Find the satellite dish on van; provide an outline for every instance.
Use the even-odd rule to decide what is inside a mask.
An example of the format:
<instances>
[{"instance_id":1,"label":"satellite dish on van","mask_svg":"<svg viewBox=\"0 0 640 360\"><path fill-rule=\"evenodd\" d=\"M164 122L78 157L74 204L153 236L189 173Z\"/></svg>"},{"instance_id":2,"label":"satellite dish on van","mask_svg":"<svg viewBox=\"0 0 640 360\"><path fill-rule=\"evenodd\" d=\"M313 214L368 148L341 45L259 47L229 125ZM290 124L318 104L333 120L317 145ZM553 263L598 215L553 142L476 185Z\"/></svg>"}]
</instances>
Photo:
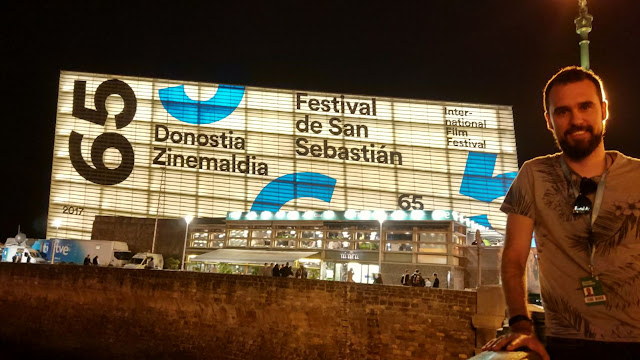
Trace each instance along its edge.
<instances>
[{"instance_id":1,"label":"satellite dish on van","mask_svg":"<svg viewBox=\"0 0 640 360\"><path fill-rule=\"evenodd\" d=\"M20 227L19 226L18 232L15 236L14 238L7 238L5 245L24 245L27 239L26 235L20 231Z\"/></svg>"}]
</instances>

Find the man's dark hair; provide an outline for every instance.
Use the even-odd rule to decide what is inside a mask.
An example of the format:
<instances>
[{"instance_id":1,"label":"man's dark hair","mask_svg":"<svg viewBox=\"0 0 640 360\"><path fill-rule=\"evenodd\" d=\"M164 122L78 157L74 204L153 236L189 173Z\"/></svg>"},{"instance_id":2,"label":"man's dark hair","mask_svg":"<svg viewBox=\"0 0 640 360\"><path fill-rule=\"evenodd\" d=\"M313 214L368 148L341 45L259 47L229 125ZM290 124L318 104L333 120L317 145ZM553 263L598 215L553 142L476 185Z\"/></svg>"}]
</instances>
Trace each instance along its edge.
<instances>
[{"instance_id":1,"label":"man's dark hair","mask_svg":"<svg viewBox=\"0 0 640 360\"><path fill-rule=\"evenodd\" d=\"M602 81L600 77L591 71L577 66L570 66L563 68L554 75L546 84L543 93L543 105L546 114L549 109L549 95L551 90L555 85L562 84L566 84L578 82L585 80L589 80L595 85L600 102L602 103L605 99Z\"/></svg>"}]
</instances>

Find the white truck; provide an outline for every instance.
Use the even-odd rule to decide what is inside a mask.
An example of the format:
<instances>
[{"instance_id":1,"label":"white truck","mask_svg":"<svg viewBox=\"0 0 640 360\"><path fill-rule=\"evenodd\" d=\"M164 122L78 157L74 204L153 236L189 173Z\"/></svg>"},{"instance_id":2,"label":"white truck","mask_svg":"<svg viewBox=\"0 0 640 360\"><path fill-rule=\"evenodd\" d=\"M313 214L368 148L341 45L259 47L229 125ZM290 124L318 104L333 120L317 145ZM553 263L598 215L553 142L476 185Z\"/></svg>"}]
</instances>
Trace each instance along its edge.
<instances>
[{"instance_id":1,"label":"white truck","mask_svg":"<svg viewBox=\"0 0 640 360\"><path fill-rule=\"evenodd\" d=\"M131 259L130 263L125 265L124 268L131 269L163 269L164 264L163 255L154 253L146 252L142 252L134 255ZM150 261L153 260L153 262Z\"/></svg>"},{"instance_id":2,"label":"white truck","mask_svg":"<svg viewBox=\"0 0 640 360\"><path fill-rule=\"evenodd\" d=\"M130 262L132 255L126 242L101 240L82 240L60 239L47 239L43 240L37 240L32 247L43 254L47 262L51 262L52 255L55 263L79 264L82 265L88 254L92 262L94 257L98 256L97 262L99 266L109 266L122 267Z\"/></svg>"}]
</instances>

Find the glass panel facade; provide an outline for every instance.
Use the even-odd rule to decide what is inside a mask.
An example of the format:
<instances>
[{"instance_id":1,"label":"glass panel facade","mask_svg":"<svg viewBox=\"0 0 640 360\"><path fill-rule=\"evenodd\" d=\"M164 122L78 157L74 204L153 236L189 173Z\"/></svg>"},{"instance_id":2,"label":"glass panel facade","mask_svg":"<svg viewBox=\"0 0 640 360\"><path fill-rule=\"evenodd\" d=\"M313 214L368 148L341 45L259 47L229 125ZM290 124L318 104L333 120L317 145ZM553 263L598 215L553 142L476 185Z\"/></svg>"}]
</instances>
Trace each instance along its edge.
<instances>
[{"instance_id":1,"label":"glass panel facade","mask_svg":"<svg viewBox=\"0 0 640 360\"><path fill-rule=\"evenodd\" d=\"M306 226L303 220L296 224L280 225L276 221L260 225L239 225L230 220L227 230L217 225L211 228L201 225L193 230L188 236L193 238L188 245L193 249L207 247L238 247L284 249L321 250L332 250L332 255L320 255L333 259L340 258L346 262L334 261L334 269L327 269L328 277L343 276L342 269L337 269L335 264L343 264L351 260L361 261L360 264L377 261L380 243L378 239L380 234L379 227L375 230L368 224L349 224L345 225L335 224L315 226ZM450 238L461 242L464 236L438 231L424 231L428 228L451 229L450 222L422 222L415 226L410 226L405 223L395 224L390 220L382 234L385 239L384 245L383 262L412 264L429 263L444 265L449 261L449 266L460 262L457 257L463 256L459 244L446 242ZM227 233L229 234L228 243L223 243Z\"/></svg>"},{"instance_id":2,"label":"glass panel facade","mask_svg":"<svg viewBox=\"0 0 640 360\"><path fill-rule=\"evenodd\" d=\"M245 239L231 238L229 240L229 246L232 247L246 247L247 245L247 241L249 240Z\"/></svg>"},{"instance_id":3,"label":"glass panel facade","mask_svg":"<svg viewBox=\"0 0 640 360\"><path fill-rule=\"evenodd\" d=\"M447 256L435 255L418 255L418 263L428 263L446 265L447 263Z\"/></svg>"},{"instance_id":4,"label":"glass panel facade","mask_svg":"<svg viewBox=\"0 0 640 360\"><path fill-rule=\"evenodd\" d=\"M447 245L443 244L420 243L420 245L419 252L442 253L446 253L447 251Z\"/></svg>"},{"instance_id":5,"label":"glass panel facade","mask_svg":"<svg viewBox=\"0 0 640 360\"><path fill-rule=\"evenodd\" d=\"M232 238L244 238L246 239L248 237L249 231L245 229L230 229L229 232L229 237Z\"/></svg>"},{"instance_id":6,"label":"glass panel facade","mask_svg":"<svg viewBox=\"0 0 640 360\"><path fill-rule=\"evenodd\" d=\"M425 233L421 232L420 234L419 232L419 241L422 242L439 242L443 243L446 242L446 233Z\"/></svg>"},{"instance_id":7,"label":"glass panel facade","mask_svg":"<svg viewBox=\"0 0 640 360\"><path fill-rule=\"evenodd\" d=\"M412 252L413 250L413 244L410 242L387 242L386 244L385 251L389 251L394 252L399 251Z\"/></svg>"},{"instance_id":8,"label":"glass panel facade","mask_svg":"<svg viewBox=\"0 0 640 360\"><path fill-rule=\"evenodd\" d=\"M199 218L225 217L228 211L266 210L271 204L285 210L406 209L452 210L468 216L486 216L495 230L504 231L507 216L500 212L500 199L509 187L502 183L481 180L498 176L508 179L518 170L512 109L506 106L447 102L290 90L64 71L60 73L46 237L89 239L96 216L118 216L144 218L181 218L187 213ZM115 132L111 125L102 126L87 119L85 113L97 111L95 106L106 109L105 118L121 113L122 127ZM293 184L297 174L310 174L304 184L324 197L324 190L331 191L330 201L314 199ZM356 111L330 111L312 104L330 103L343 98L346 104L359 104ZM97 171L90 160L97 141L102 141L105 170ZM304 119L322 125L319 134L302 128L299 122ZM115 149L122 145L133 149L125 157ZM121 144L100 136L118 133ZM366 226L373 232L371 216L365 216ZM335 154L344 151L350 155L339 160ZM124 112L110 103L123 104L128 111ZM477 176L468 176L464 169L472 169ZM374 149L379 156L368 156ZM297 194L293 199L284 194Z\"/></svg>"}]
</instances>

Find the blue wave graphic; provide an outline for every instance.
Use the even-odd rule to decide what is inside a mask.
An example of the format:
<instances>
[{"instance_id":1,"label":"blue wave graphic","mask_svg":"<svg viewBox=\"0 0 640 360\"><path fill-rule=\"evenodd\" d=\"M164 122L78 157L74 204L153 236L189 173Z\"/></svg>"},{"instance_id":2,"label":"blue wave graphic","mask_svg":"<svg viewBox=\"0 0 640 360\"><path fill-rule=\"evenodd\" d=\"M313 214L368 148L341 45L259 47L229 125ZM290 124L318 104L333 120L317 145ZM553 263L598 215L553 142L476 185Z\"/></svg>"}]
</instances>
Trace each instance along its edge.
<instances>
[{"instance_id":1,"label":"blue wave graphic","mask_svg":"<svg viewBox=\"0 0 640 360\"><path fill-rule=\"evenodd\" d=\"M323 174L310 172L301 172L284 175L272 181L263 188L254 201L251 211L270 211L274 212L279 211L281 207L291 200L301 198L315 198L326 202L330 202L335 188L336 180L333 178Z\"/></svg>"},{"instance_id":2,"label":"blue wave graphic","mask_svg":"<svg viewBox=\"0 0 640 360\"><path fill-rule=\"evenodd\" d=\"M459 193L484 202L490 202L506 194L510 186L518 172L509 172L495 176L493 174L497 157L497 154L469 152L464 174Z\"/></svg>"},{"instance_id":3,"label":"blue wave graphic","mask_svg":"<svg viewBox=\"0 0 640 360\"><path fill-rule=\"evenodd\" d=\"M460 188L460 193L483 202L490 202L506 194L518 172L509 172L493 176L497 155L488 153L469 152L467 160L464 174ZM493 228L488 219L486 213L469 218L479 224L489 228Z\"/></svg>"},{"instance_id":4,"label":"blue wave graphic","mask_svg":"<svg viewBox=\"0 0 640 360\"><path fill-rule=\"evenodd\" d=\"M206 101L197 101L193 100L187 96L184 90L184 85L160 89L159 92L160 99L167 112L180 121L191 124L210 124L222 120L231 114L239 105L244 95L245 90L244 86L224 85L220 84L216 94Z\"/></svg>"}]
</instances>

